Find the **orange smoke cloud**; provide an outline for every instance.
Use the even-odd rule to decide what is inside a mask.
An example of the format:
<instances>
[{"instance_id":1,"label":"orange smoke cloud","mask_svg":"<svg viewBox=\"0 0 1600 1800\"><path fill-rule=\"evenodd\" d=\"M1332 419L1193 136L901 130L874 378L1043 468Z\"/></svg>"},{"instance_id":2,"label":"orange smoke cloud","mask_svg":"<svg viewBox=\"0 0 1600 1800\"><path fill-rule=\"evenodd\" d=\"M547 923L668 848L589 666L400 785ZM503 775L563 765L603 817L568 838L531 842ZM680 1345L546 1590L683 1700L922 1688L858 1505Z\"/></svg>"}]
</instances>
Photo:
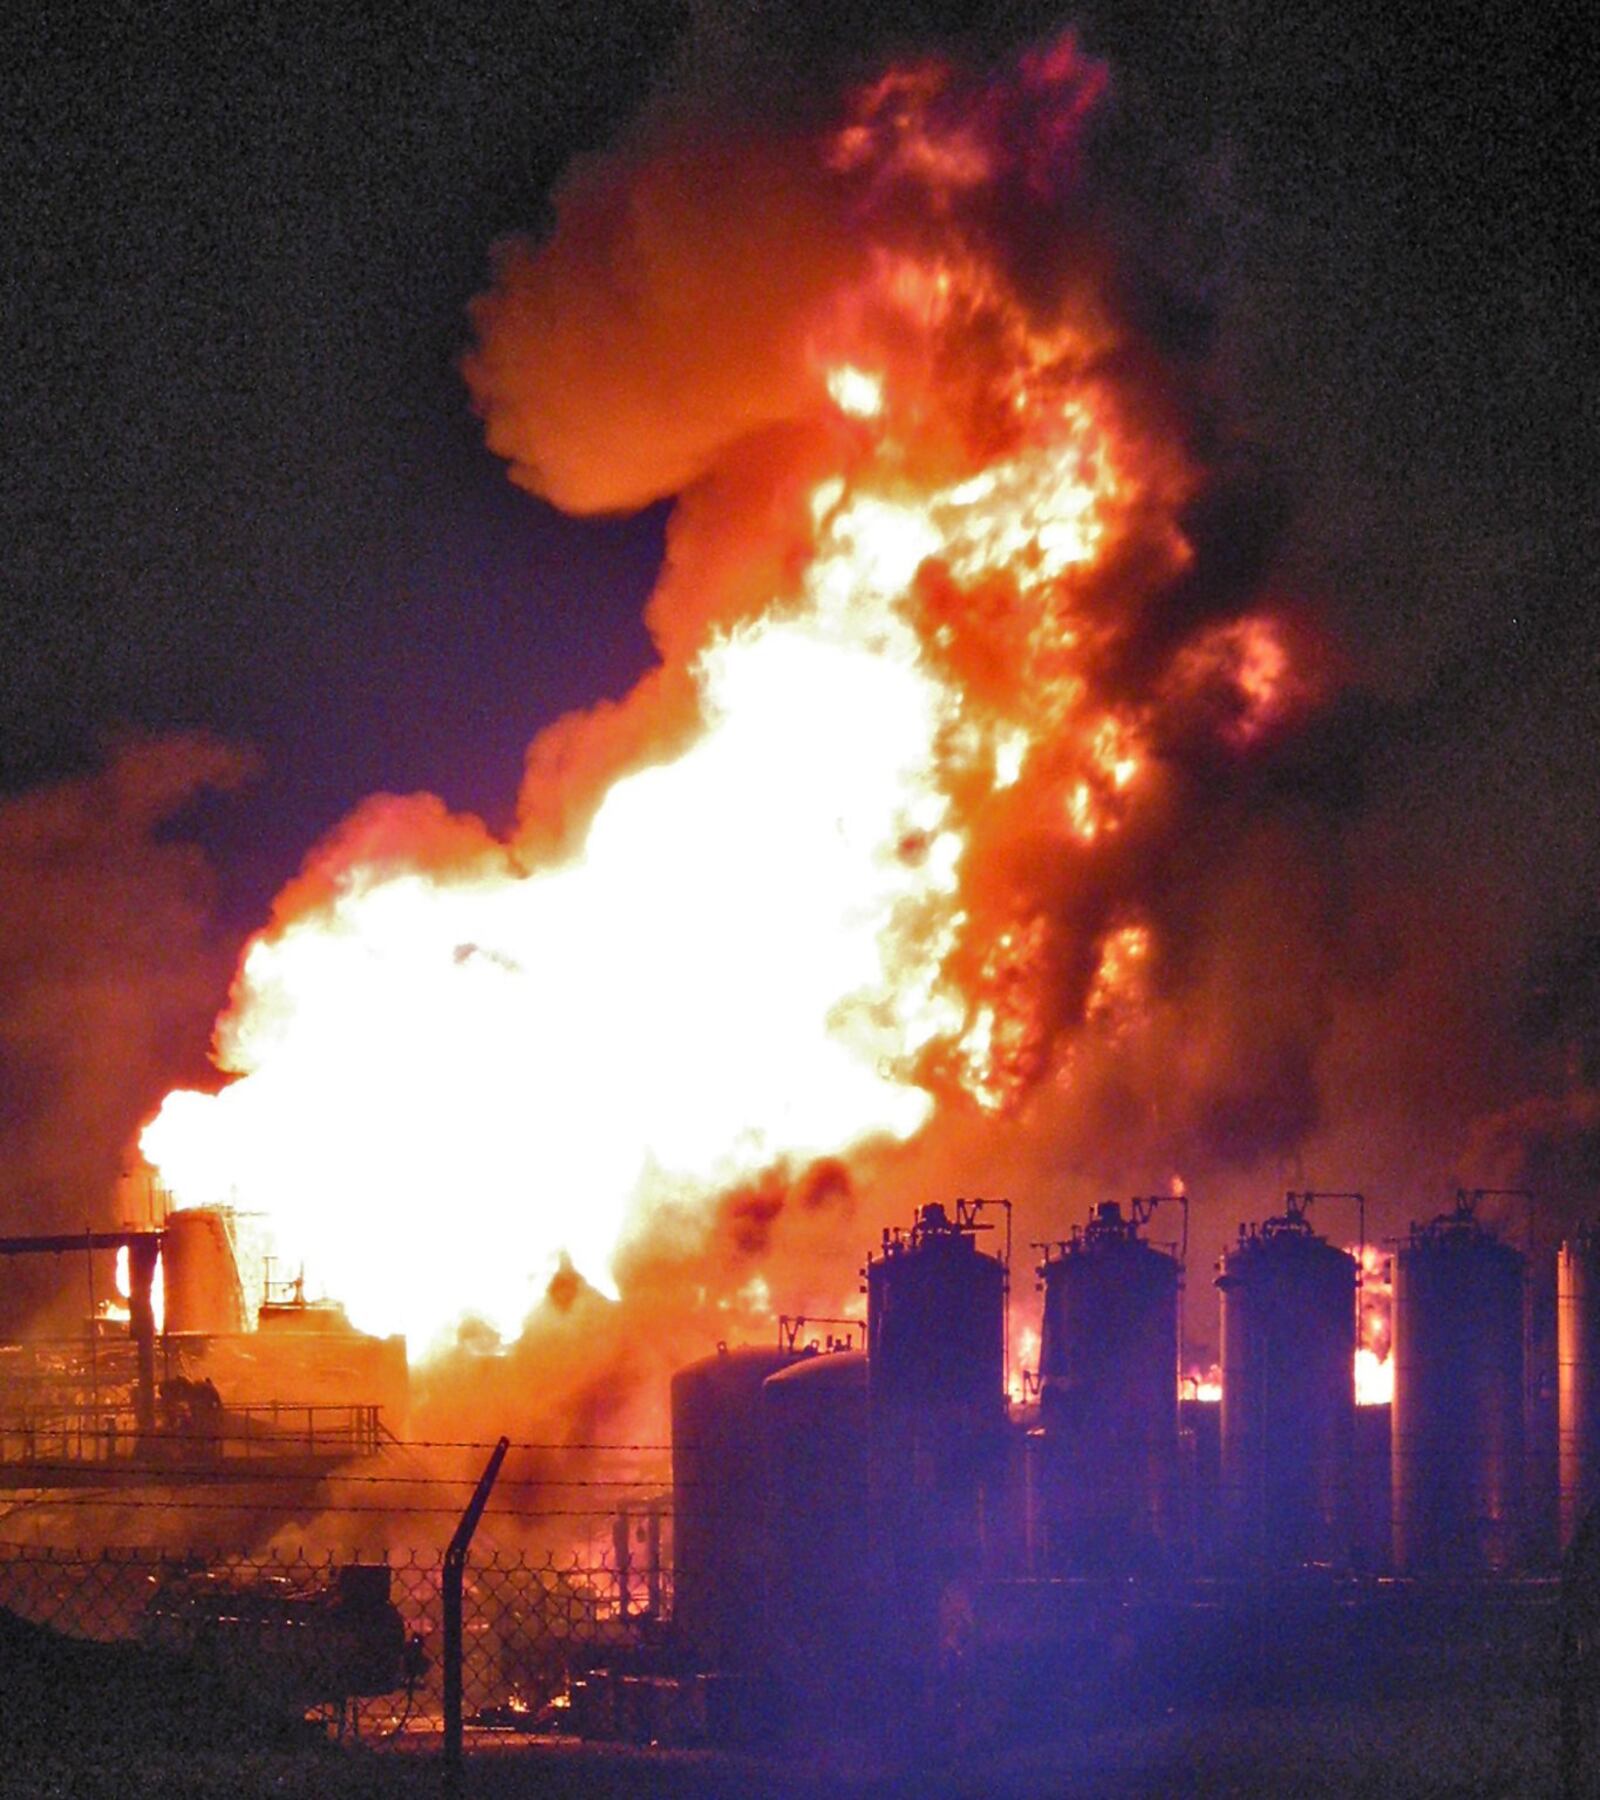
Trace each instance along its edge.
<instances>
[{"instance_id":1,"label":"orange smoke cloud","mask_svg":"<svg viewBox=\"0 0 1600 1800\"><path fill-rule=\"evenodd\" d=\"M425 797L373 800L317 850L247 951L217 1040L221 1093L173 1093L141 1141L180 1200L232 1200L275 1220L282 1242L369 1327L433 1340L470 1312L509 1332L577 1283L713 1319L779 1256L803 1306L833 1312L854 1284L839 1208L791 1196L849 1195L986 1126L1045 1119L1057 1151L1118 1118L1167 1165L1248 1164L1297 1140L1316 1116L1310 1048L1326 1025L1313 1001L1286 1008L1267 977L1291 981L1323 929L1315 892L1289 910L1270 898L1295 866L1299 840L1257 834L1248 773L1315 707L1316 681L1286 627L1232 573L1216 574L1196 519L1210 496L1182 369L1126 319L1113 241L1091 196L1095 120L1106 77L1068 38L981 79L932 60L892 72L816 120L761 136L677 124L663 143L585 165L566 186L549 242L504 246L465 370L490 440L519 481L572 510L614 510L679 495L650 621L663 666L620 706L558 724L531 747L516 832L505 842ZM1211 948L1214 911L1234 935Z\"/></svg>"},{"instance_id":2,"label":"orange smoke cloud","mask_svg":"<svg viewBox=\"0 0 1600 1800\"><path fill-rule=\"evenodd\" d=\"M197 850L159 835L163 824L206 788L232 788L249 768L240 754L205 738L175 738L125 745L102 771L0 803L0 1120L0 1231L58 1231L106 1221L131 1136L183 1064L183 1046L200 1041L225 981L229 954L212 933L210 873ZM9 1271L4 1319L11 1327L54 1276L28 1262Z\"/></svg>"}]
</instances>

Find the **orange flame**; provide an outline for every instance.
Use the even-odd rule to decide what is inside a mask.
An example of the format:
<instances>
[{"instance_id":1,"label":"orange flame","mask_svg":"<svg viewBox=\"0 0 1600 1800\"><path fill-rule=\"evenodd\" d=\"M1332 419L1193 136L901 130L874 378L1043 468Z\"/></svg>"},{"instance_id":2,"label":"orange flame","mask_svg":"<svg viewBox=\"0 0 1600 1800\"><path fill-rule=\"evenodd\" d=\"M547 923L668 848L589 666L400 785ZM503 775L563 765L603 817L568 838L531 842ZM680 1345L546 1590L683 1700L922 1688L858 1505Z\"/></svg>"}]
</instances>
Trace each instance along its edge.
<instances>
[{"instance_id":1,"label":"orange flame","mask_svg":"<svg viewBox=\"0 0 1600 1800\"><path fill-rule=\"evenodd\" d=\"M716 1195L758 1175L913 1137L942 1103L1012 1108L1047 1067L1064 949L1040 902L985 889L983 847L1026 827L1063 866L1097 855L1156 801L1148 711L1099 679L1119 628L1106 591L1112 582L1129 616L1191 559L1177 513L1195 485L1185 459L1106 373L1117 330L1087 278L1046 306L1009 275L975 209L997 182L1038 195L1062 180L1104 76L1066 40L1019 63L1005 103L934 63L896 72L855 96L840 127L811 151L803 195L844 222L826 288L795 276L783 296L802 316L754 335L801 357L741 408L726 399L733 373L696 364L707 397L668 421L656 395L627 394L672 437L668 479L686 483L694 456L756 459L751 420L792 419L804 502L754 559L770 585L688 631L665 604L692 584L681 563L669 571L652 623L681 647L693 728L642 752L596 804L583 838L553 862L531 833L503 844L425 800L375 802L334 842L247 949L218 1039L221 1093L172 1093L140 1141L178 1205L224 1202L271 1217L280 1245L367 1328L435 1341L467 1309L509 1333L519 1326L564 1258L597 1287L614 1292L620 1253L665 1218L693 1225ZM590 253L559 233L547 253L509 263L478 318L485 345L469 370L492 435L526 478L600 506L620 503L588 468L524 437L556 413L516 386L545 351L548 297ZM1197 649L1197 680L1232 682L1236 727L1269 717L1287 677L1267 620ZM1088 1009L1111 1027L1139 1004L1153 948L1148 924L1124 918L1094 931ZM606 230L631 230L639 215L601 197ZM631 470L615 492L637 500L657 478ZM864 255L852 247L862 220L883 228Z\"/></svg>"},{"instance_id":2,"label":"orange flame","mask_svg":"<svg viewBox=\"0 0 1600 1800\"><path fill-rule=\"evenodd\" d=\"M113 1321L127 1321L130 1317L131 1283L129 1246L122 1244L115 1251L113 1279L117 1297L116 1301L107 1300L100 1303L100 1316ZM150 1296L155 1329L159 1332L165 1328L164 1258L158 1256L153 1271Z\"/></svg>"},{"instance_id":3,"label":"orange flame","mask_svg":"<svg viewBox=\"0 0 1600 1800\"><path fill-rule=\"evenodd\" d=\"M1393 1294L1392 1258L1375 1245L1350 1246L1359 1263L1358 1326L1354 1376L1356 1400L1359 1405L1382 1405L1392 1403L1394 1396L1391 1323Z\"/></svg>"}]
</instances>

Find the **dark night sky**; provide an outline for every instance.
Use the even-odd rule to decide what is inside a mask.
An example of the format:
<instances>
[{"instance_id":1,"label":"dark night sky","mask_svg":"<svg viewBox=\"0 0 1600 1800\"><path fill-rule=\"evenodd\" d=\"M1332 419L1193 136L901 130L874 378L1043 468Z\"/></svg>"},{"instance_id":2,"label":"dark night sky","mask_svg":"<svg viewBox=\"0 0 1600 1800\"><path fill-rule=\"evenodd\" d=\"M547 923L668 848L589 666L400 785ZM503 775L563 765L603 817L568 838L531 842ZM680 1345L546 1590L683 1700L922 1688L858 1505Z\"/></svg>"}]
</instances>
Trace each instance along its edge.
<instances>
[{"instance_id":1,"label":"dark night sky","mask_svg":"<svg viewBox=\"0 0 1600 1800\"><path fill-rule=\"evenodd\" d=\"M496 821L510 812L524 746L540 722L628 686L650 655L637 615L659 551L661 520L569 522L513 489L484 450L454 365L495 237L540 220L552 181L575 152L607 143L670 67L687 34L737 63L733 11L585 3L558 8L345 9L43 7L4 26L0 544L0 792L91 768L116 733L204 727L255 747L263 773L241 796L207 802L188 822L218 862L229 923L248 926L315 836L370 790L427 787ZM1568 823L1558 879L1593 898L1594 394L1581 249L1596 234L1580 50L1553 20L1521 13L1457 28L1378 4L1331 9L1221 0L1184 13L1146 3L1079 9L1091 46L1111 55L1123 94L1162 136L1219 273L1222 363L1239 418L1262 439L1293 500L1283 579L1322 602L1384 715L1390 753L1437 756L1448 780L1456 743L1490 813L1541 806ZM780 8L740 14L744 40L782 81L844 49L841 29ZM913 35L939 8L874 9L875 30ZM981 40L994 7L938 16ZM1036 8L1024 24L1042 30L1068 16Z\"/></svg>"}]
</instances>

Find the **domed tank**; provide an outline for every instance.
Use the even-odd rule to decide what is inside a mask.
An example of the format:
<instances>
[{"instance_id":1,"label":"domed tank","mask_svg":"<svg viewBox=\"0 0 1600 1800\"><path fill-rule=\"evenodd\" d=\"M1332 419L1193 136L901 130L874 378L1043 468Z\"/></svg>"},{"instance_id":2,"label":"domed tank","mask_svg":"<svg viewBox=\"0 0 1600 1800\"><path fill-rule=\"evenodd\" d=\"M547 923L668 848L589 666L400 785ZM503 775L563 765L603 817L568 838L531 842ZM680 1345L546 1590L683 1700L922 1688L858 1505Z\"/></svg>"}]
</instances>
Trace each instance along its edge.
<instances>
[{"instance_id":1,"label":"domed tank","mask_svg":"<svg viewBox=\"0 0 1600 1800\"><path fill-rule=\"evenodd\" d=\"M767 1486L764 1454L762 1388L766 1379L796 1360L797 1352L775 1348L719 1346L718 1352L676 1372L671 1381L672 1447L674 1506L674 1614L678 1639L686 1655L701 1669L749 1672L763 1665L766 1641L764 1610L767 1552Z\"/></svg>"},{"instance_id":2,"label":"domed tank","mask_svg":"<svg viewBox=\"0 0 1600 1800\"><path fill-rule=\"evenodd\" d=\"M1401 1572L1483 1573L1507 1570L1518 1562L1523 1470L1523 1256L1474 1218L1470 1195L1461 1194L1453 1211L1413 1229L1396 1252L1393 1312L1394 1397L1392 1419L1395 1564Z\"/></svg>"},{"instance_id":3,"label":"domed tank","mask_svg":"<svg viewBox=\"0 0 1600 1800\"><path fill-rule=\"evenodd\" d=\"M242 1333L247 1327L245 1303L235 1254L230 1216L217 1207L176 1210L168 1216L162 1235L161 1253L164 1299L164 1330L169 1334L202 1334L219 1336Z\"/></svg>"},{"instance_id":4,"label":"domed tank","mask_svg":"<svg viewBox=\"0 0 1600 1800\"><path fill-rule=\"evenodd\" d=\"M860 1351L840 1350L813 1354L767 1378L762 1390L768 1487L769 1538L767 1600L774 1664L790 1724L801 1727L837 1719L857 1704L868 1689L863 1677L870 1578L866 1520L868 1497L868 1358Z\"/></svg>"},{"instance_id":5,"label":"domed tank","mask_svg":"<svg viewBox=\"0 0 1600 1800\"><path fill-rule=\"evenodd\" d=\"M922 1660L940 1636L939 1620L962 1617L986 1550L986 1523L997 1511L1006 1468L1004 1350L1005 1264L977 1248L975 1207L959 1204L954 1219L939 1203L923 1206L909 1231L885 1231L880 1250L867 1265L870 1447L869 1456L869 1529L877 1579L885 1585L883 1620L890 1639L883 1654L899 1667Z\"/></svg>"},{"instance_id":6,"label":"domed tank","mask_svg":"<svg viewBox=\"0 0 1600 1800\"><path fill-rule=\"evenodd\" d=\"M1560 1537L1562 1550L1569 1548L1584 1514L1600 1499L1600 1231L1589 1225L1562 1243L1558 1256L1557 1287Z\"/></svg>"},{"instance_id":7,"label":"domed tank","mask_svg":"<svg viewBox=\"0 0 1600 1800\"><path fill-rule=\"evenodd\" d=\"M1149 1244L1115 1201L1096 1207L1084 1229L1048 1250L1038 1271L1044 1290L1040 1364L1041 1454L1035 1463L1044 1487L1033 1508L1044 1566L1051 1573L1112 1573L1150 1566L1174 1546L1178 1446L1177 1325L1180 1273L1177 1259Z\"/></svg>"},{"instance_id":8,"label":"domed tank","mask_svg":"<svg viewBox=\"0 0 1600 1800\"><path fill-rule=\"evenodd\" d=\"M1004 1401L1004 1302L1007 1275L1002 1261L977 1250L976 1235L983 1227L961 1206L953 1220L942 1204L923 1205L909 1231L885 1229L879 1252L868 1261L868 1347L873 1408L960 1410L993 1415Z\"/></svg>"},{"instance_id":9,"label":"domed tank","mask_svg":"<svg viewBox=\"0 0 1600 1800\"><path fill-rule=\"evenodd\" d=\"M1241 1232L1219 1264L1222 1367L1221 1470L1223 1527L1227 1550L1255 1565L1293 1566L1309 1562L1345 1563L1351 1551L1350 1478L1353 1448L1356 1260L1314 1232L1299 1196L1289 1195L1285 1213Z\"/></svg>"}]
</instances>

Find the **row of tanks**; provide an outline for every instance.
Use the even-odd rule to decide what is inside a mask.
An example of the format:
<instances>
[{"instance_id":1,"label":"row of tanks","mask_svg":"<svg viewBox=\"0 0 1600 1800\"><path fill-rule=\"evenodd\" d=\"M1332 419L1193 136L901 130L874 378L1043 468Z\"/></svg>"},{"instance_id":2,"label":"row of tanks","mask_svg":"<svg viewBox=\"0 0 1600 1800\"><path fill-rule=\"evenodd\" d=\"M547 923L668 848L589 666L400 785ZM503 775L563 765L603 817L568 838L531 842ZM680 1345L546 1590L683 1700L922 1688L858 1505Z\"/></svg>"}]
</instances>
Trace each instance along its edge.
<instances>
[{"instance_id":1,"label":"row of tanks","mask_svg":"<svg viewBox=\"0 0 1600 1800\"><path fill-rule=\"evenodd\" d=\"M982 1247L990 1210L981 1202L923 1206L909 1230L888 1231L866 1267L866 1349L731 1348L679 1372L672 1390L677 1626L686 1654L702 1668L749 1669L776 1661L792 1692L821 1681L838 1704L840 1665L867 1658L883 1673L959 1664L981 1585L1369 1568L1416 1576L1501 1576L1529 1562L1525 1380L1527 1257L1482 1220L1465 1193L1451 1210L1410 1230L1393 1249L1393 1407L1357 1407L1354 1380L1360 1259L1313 1229L1306 1195L1290 1195L1283 1214L1244 1228L1219 1260L1221 1408L1178 1400L1182 1258L1148 1236L1149 1207L1105 1203L1038 1265L1043 1297L1036 1404L1018 1409L1006 1401L1007 1259ZM1559 1509L1563 1545L1600 1490L1600 1235L1585 1232L1562 1246L1558 1275Z\"/></svg>"},{"instance_id":2,"label":"row of tanks","mask_svg":"<svg viewBox=\"0 0 1600 1800\"><path fill-rule=\"evenodd\" d=\"M1202 1435L1206 1408L1170 1401L1182 1268L1113 1203L1098 1208L1086 1228L1049 1253L1040 1273L1044 1289L1040 1408L1046 1530L1033 1536L1049 1567L1088 1570L1180 1557L1230 1568L1368 1565L1408 1573L1502 1573L1536 1560L1537 1459L1526 1416L1533 1411L1528 1346L1534 1333L1525 1255L1478 1217L1474 1194L1460 1193L1452 1209L1412 1228L1392 1249L1392 1404L1357 1407L1354 1380L1361 1259L1316 1232L1308 1218L1309 1195L1289 1194L1283 1214L1244 1227L1217 1263L1222 1379L1213 1507L1195 1505L1207 1462L1184 1437ZM1561 1545L1600 1491L1600 1240L1585 1232L1561 1246L1558 1277ZM1074 1522L1070 1554L1051 1544L1051 1510Z\"/></svg>"}]
</instances>

